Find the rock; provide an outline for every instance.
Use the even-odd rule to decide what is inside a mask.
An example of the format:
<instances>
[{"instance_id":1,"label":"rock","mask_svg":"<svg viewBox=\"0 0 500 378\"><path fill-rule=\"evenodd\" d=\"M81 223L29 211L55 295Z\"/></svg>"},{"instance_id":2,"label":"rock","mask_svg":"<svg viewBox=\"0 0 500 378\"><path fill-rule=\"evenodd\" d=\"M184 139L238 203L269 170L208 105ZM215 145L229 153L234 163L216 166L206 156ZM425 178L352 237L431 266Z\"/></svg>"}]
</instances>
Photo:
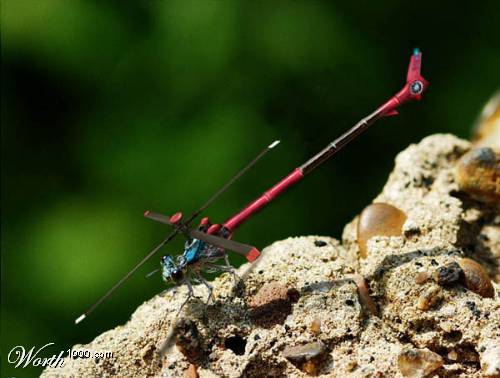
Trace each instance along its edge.
<instances>
[{"instance_id":1,"label":"rock","mask_svg":"<svg viewBox=\"0 0 500 378\"><path fill-rule=\"evenodd\" d=\"M400 236L402 233L402 227L406 219L406 215L399 209L387 203L373 203L364 209L360 216L358 224L358 241L361 258L365 258L367 254L366 245L369 239L375 236Z\"/></svg>"},{"instance_id":2,"label":"rock","mask_svg":"<svg viewBox=\"0 0 500 378\"><path fill-rule=\"evenodd\" d=\"M315 240L314 243L316 247L323 247L327 245L327 243L325 241L321 240Z\"/></svg>"},{"instance_id":3,"label":"rock","mask_svg":"<svg viewBox=\"0 0 500 378\"><path fill-rule=\"evenodd\" d=\"M420 232L420 229L418 225L415 221L411 219L407 219L403 225L402 227L403 231L403 233L407 236L414 234L416 234Z\"/></svg>"},{"instance_id":4,"label":"rock","mask_svg":"<svg viewBox=\"0 0 500 378\"><path fill-rule=\"evenodd\" d=\"M496 377L494 378L500 377L500 343L495 344L485 348L484 352L480 355L480 359L481 369L485 377Z\"/></svg>"},{"instance_id":5,"label":"rock","mask_svg":"<svg viewBox=\"0 0 500 378\"><path fill-rule=\"evenodd\" d=\"M463 156L458 163L456 171L457 180L460 190L464 191L477 200L498 205L500 202L500 150L496 151L489 147L483 147L479 148L474 148Z\"/></svg>"},{"instance_id":6,"label":"rock","mask_svg":"<svg viewBox=\"0 0 500 378\"><path fill-rule=\"evenodd\" d=\"M363 276L355 274L348 276L355 282L358 289L358 294L363 307L367 309L372 315L378 315L378 311L376 303L372 299L369 294L369 289L366 281Z\"/></svg>"},{"instance_id":7,"label":"rock","mask_svg":"<svg viewBox=\"0 0 500 378\"><path fill-rule=\"evenodd\" d=\"M310 330L313 334L318 335L321 331L321 322L319 319L315 318L311 323L310 326Z\"/></svg>"},{"instance_id":8,"label":"rock","mask_svg":"<svg viewBox=\"0 0 500 378\"><path fill-rule=\"evenodd\" d=\"M290 313L292 309L292 303L298 301L299 293L295 288L287 288L286 286L276 282L271 282L263 285L255 295L249 300L249 305L252 310L250 315L254 323L265 328L269 328L276 324L281 324Z\"/></svg>"},{"instance_id":9,"label":"rock","mask_svg":"<svg viewBox=\"0 0 500 378\"><path fill-rule=\"evenodd\" d=\"M495 214L486 218L480 213L478 217L473 220L473 224L476 224L480 222L476 230L477 234L473 235L470 241L472 249L467 255L480 263L482 267L486 270L493 281L500 284L500 264L497 262L500 261L500 243L497 242L500 240L500 215Z\"/></svg>"},{"instance_id":10,"label":"rock","mask_svg":"<svg viewBox=\"0 0 500 378\"><path fill-rule=\"evenodd\" d=\"M326 350L326 347L321 341L309 343L301 346L287 347L283 352L283 356L300 368L303 371L310 375L317 375L322 358Z\"/></svg>"},{"instance_id":11,"label":"rock","mask_svg":"<svg viewBox=\"0 0 500 378\"><path fill-rule=\"evenodd\" d=\"M494 295L494 289L488 274L482 266L478 263L468 258L460 259L459 264L463 271L463 276L464 286L470 290L484 297L492 298Z\"/></svg>"},{"instance_id":12,"label":"rock","mask_svg":"<svg viewBox=\"0 0 500 378\"><path fill-rule=\"evenodd\" d=\"M404 349L398 357L398 364L402 375L406 377L417 378L424 377L443 366L444 362L443 358L439 355L427 349Z\"/></svg>"},{"instance_id":13,"label":"rock","mask_svg":"<svg viewBox=\"0 0 500 378\"><path fill-rule=\"evenodd\" d=\"M447 357L449 360L456 361L458 358L458 353L454 349L450 351L449 351L447 355Z\"/></svg>"},{"instance_id":14,"label":"rock","mask_svg":"<svg viewBox=\"0 0 500 378\"><path fill-rule=\"evenodd\" d=\"M429 273L426 271L421 271L416 275L415 282L420 285L428 281L430 277Z\"/></svg>"},{"instance_id":15,"label":"rock","mask_svg":"<svg viewBox=\"0 0 500 378\"><path fill-rule=\"evenodd\" d=\"M500 149L500 91L498 91L486 104L476 122L474 129L473 140L476 145L481 146L487 146Z\"/></svg>"},{"instance_id":16,"label":"rock","mask_svg":"<svg viewBox=\"0 0 500 378\"><path fill-rule=\"evenodd\" d=\"M451 377L471 377L496 376L498 369L498 353L495 348L500 342L500 304L497 281L492 281L493 297L483 297L465 287L464 275L455 282L454 270L444 275L451 285L441 289L430 277L440 267L448 267L466 257L478 262L493 278L499 276L500 239L498 211L490 204L471 200L460 193L454 172L458 161L471 147L470 143L450 135L435 135L407 148L397 156L395 167L382 191L372 202L393 204L418 225L418 232L396 236L378 236L370 238L366 245L366 258L361 259L357 235L359 215L344 228L342 243L327 236L312 236L288 238L268 246L257 261L237 268L238 282L229 274L222 274L213 281L214 302L206 306L202 300L193 299L175 316L188 290L184 287L158 295L138 307L127 323L100 335L80 349L113 352L113 358L96 362L91 359L68 360L63 368L46 368L42 377L149 376L181 377L190 364L196 365L199 377L304 377L311 374L329 377L401 377L399 358L402 353L403 368L417 358L401 352L409 348L429 357L411 371L424 371L441 363L431 350L457 359L446 358L443 365L429 374ZM293 363L282 355L286 348L320 342L325 346L324 353L311 359ZM440 288L440 301L424 312L417 307L418 300L433 287ZM255 310L275 300L283 304L267 314L280 314L279 320L265 324L264 317ZM194 295L206 298L208 290L202 285L194 285ZM378 316L372 316L369 302L378 306ZM423 271L428 276L417 284L417 279ZM327 243L319 247L314 244L318 240ZM167 353L159 355L163 345Z\"/></svg>"},{"instance_id":17,"label":"rock","mask_svg":"<svg viewBox=\"0 0 500 378\"><path fill-rule=\"evenodd\" d=\"M296 363L303 362L318 357L325 352L326 348L324 344L320 341L306 344L301 346L287 347L283 352L283 356L289 360Z\"/></svg>"},{"instance_id":18,"label":"rock","mask_svg":"<svg viewBox=\"0 0 500 378\"><path fill-rule=\"evenodd\" d=\"M436 306L443 299L442 290L438 286L434 285L423 292L419 298L417 304L417 308L423 311L426 311Z\"/></svg>"},{"instance_id":19,"label":"rock","mask_svg":"<svg viewBox=\"0 0 500 378\"><path fill-rule=\"evenodd\" d=\"M444 287L448 287L453 285L459 281L463 273L463 272L460 266L457 262L452 262L452 263L439 267L435 272L434 276L438 284Z\"/></svg>"}]
</instances>

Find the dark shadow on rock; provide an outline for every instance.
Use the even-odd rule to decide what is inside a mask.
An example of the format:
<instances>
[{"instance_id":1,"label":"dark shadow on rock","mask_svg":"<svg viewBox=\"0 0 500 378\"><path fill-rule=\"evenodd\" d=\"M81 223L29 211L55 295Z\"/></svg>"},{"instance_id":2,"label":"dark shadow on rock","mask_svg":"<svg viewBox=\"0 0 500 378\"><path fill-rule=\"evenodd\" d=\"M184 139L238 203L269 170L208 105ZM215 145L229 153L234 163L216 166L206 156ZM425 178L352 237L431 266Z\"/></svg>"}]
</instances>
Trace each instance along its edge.
<instances>
[{"instance_id":1,"label":"dark shadow on rock","mask_svg":"<svg viewBox=\"0 0 500 378\"><path fill-rule=\"evenodd\" d=\"M457 240L458 246L462 248L465 252L466 256L471 258L484 265L493 280L500 274L500 266L497 258L486 244L487 240L485 235L482 232L484 226L490 225L494 225L496 216L498 216L498 210L489 205L472 198L470 195L463 191L453 191L449 194L462 202L462 208L465 210L473 209L480 212L481 216L475 223L470 223L462 220L458 233Z\"/></svg>"},{"instance_id":2,"label":"dark shadow on rock","mask_svg":"<svg viewBox=\"0 0 500 378\"><path fill-rule=\"evenodd\" d=\"M456 249L450 248L452 249L444 250L442 248L436 247L436 248L424 250L420 249L413 251L400 254L395 254L386 256L375 270L373 274L366 279L371 280L375 280L380 282L384 274L394 269L410 262L415 259L423 257L434 257L438 256L447 255L453 256L454 255L458 257L461 256L460 252Z\"/></svg>"}]
</instances>

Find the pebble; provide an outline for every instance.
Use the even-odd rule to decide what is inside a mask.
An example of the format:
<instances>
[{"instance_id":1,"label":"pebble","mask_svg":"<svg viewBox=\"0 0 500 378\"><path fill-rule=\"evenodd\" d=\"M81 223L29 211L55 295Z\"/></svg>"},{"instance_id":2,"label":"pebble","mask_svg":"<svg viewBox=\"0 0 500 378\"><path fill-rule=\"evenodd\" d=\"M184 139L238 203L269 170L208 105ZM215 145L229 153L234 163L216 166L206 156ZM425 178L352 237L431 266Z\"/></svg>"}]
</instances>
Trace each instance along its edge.
<instances>
[{"instance_id":1,"label":"pebble","mask_svg":"<svg viewBox=\"0 0 500 378\"><path fill-rule=\"evenodd\" d=\"M434 285L430 287L421 294L418 300L417 304L417 308L423 311L426 311L434 307L439 303L440 303L443 298L442 291L440 287L434 284Z\"/></svg>"},{"instance_id":2,"label":"pebble","mask_svg":"<svg viewBox=\"0 0 500 378\"><path fill-rule=\"evenodd\" d=\"M317 318L316 318L311 322L310 326L310 330L313 334L318 335L321 331L321 321Z\"/></svg>"},{"instance_id":3,"label":"pebble","mask_svg":"<svg viewBox=\"0 0 500 378\"><path fill-rule=\"evenodd\" d=\"M294 288L290 288L280 283L273 281L263 285L258 291L249 301L249 305L251 309L250 315L254 323L265 328L269 328L277 324L283 323L292 310L292 303L297 301L300 293Z\"/></svg>"},{"instance_id":4,"label":"pebble","mask_svg":"<svg viewBox=\"0 0 500 378\"><path fill-rule=\"evenodd\" d=\"M323 247L327 245L327 242L326 242L322 240L315 240L314 243L316 247Z\"/></svg>"},{"instance_id":5,"label":"pebble","mask_svg":"<svg viewBox=\"0 0 500 378\"><path fill-rule=\"evenodd\" d=\"M376 303L372 299L369 294L369 288L364 277L358 274L353 274L348 276L348 278L352 279L355 283L357 287L360 300L361 304L373 315L378 316L378 311Z\"/></svg>"},{"instance_id":6,"label":"pebble","mask_svg":"<svg viewBox=\"0 0 500 378\"><path fill-rule=\"evenodd\" d=\"M459 264L454 262L445 266L439 267L435 272L434 276L438 284L445 287L450 286L454 284L459 281L462 273L462 270Z\"/></svg>"},{"instance_id":7,"label":"pebble","mask_svg":"<svg viewBox=\"0 0 500 378\"><path fill-rule=\"evenodd\" d=\"M398 364L401 374L406 377L417 378L422 378L428 375L443 366L444 362L443 358L439 355L425 348L426 349L406 349L401 352L398 357Z\"/></svg>"},{"instance_id":8,"label":"pebble","mask_svg":"<svg viewBox=\"0 0 500 378\"><path fill-rule=\"evenodd\" d=\"M489 147L482 147L473 149L461 157L456 168L456 177L459 188L475 199L487 203L499 203L500 199L500 151L496 151Z\"/></svg>"},{"instance_id":9,"label":"pebble","mask_svg":"<svg viewBox=\"0 0 500 378\"><path fill-rule=\"evenodd\" d=\"M314 376L318 374L319 366L317 362L313 360L311 360L304 362L302 365L301 370L310 375L312 375Z\"/></svg>"},{"instance_id":10,"label":"pebble","mask_svg":"<svg viewBox=\"0 0 500 378\"><path fill-rule=\"evenodd\" d=\"M464 258L459 261L459 264L464 273L463 276L463 283L466 288L484 297L492 298L494 295L494 288L492 284L488 274L484 268L480 264L473 260L468 258Z\"/></svg>"},{"instance_id":11,"label":"pebble","mask_svg":"<svg viewBox=\"0 0 500 378\"><path fill-rule=\"evenodd\" d=\"M453 349L450 351L449 351L447 355L448 359L453 360L451 361L456 361L458 358L458 353Z\"/></svg>"},{"instance_id":12,"label":"pebble","mask_svg":"<svg viewBox=\"0 0 500 378\"><path fill-rule=\"evenodd\" d=\"M322 355L326 351L326 347L324 343L320 341L318 341L299 346L288 347L283 350L283 356L292 362L299 363L313 359L318 357Z\"/></svg>"},{"instance_id":13,"label":"pebble","mask_svg":"<svg viewBox=\"0 0 500 378\"><path fill-rule=\"evenodd\" d=\"M360 215L358 223L357 234L358 243L361 257L366 259L367 253L367 243L369 239L375 236L402 236L402 227L406 220L406 216L404 212L397 208L387 203L373 203L365 208Z\"/></svg>"},{"instance_id":14,"label":"pebble","mask_svg":"<svg viewBox=\"0 0 500 378\"><path fill-rule=\"evenodd\" d=\"M430 277L427 271L422 271L418 273L415 279L415 282L420 285L426 282L427 282Z\"/></svg>"},{"instance_id":15,"label":"pebble","mask_svg":"<svg viewBox=\"0 0 500 378\"><path fill-rule=\"evenodd\" d=\"M402 227L403 231L403 233L407 236L420 233L420 229L416 222L415 221L411 219L407 219L404 223Z\"/></svg>"}]
</instances>

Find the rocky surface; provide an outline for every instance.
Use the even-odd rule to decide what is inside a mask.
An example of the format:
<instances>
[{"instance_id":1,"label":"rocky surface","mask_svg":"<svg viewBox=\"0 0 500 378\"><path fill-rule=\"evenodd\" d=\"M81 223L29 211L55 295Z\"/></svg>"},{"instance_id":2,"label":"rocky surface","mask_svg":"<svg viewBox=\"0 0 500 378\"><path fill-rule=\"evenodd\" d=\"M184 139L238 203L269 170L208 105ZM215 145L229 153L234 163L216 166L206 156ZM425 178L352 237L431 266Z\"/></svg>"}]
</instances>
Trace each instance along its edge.
<instances>
[{"instance_id":1,"label":"rocky surface","mask_svg":"<svg viewBox=\"0 0 500 378\"><path fill-rule=\"evenodd\" d=\"M372 236L365 242L366 258L359 258L358 216L345 227L341 242L325 236L294 237L271 244L256 263L244 265L237 270L238 282L229 274L223 274L213 282L215 301L206 307L200 299L192 300L176 319L176 313L187 291L185 287L156 296L139 307L126 324L97 337L86 349L114 351L113 359L68 361L64 368L44 370L43 377L139 376L188 377L305 377L316 375L335 377L419 377L430 376L453 377L500 377L500 303L499 296L500 216L492 203L484 203L460 189L456 180L455 170L457 162L471 147L468 142L449 135L435 135L409 147L397 156L395 167L381 193L373 202L390 204L407 215L399 236ZM460 262L465 256L483 265L492 280L493 297L485 297L469 289ZM203 286L195 286L195 294L206 298L207 292Z\"/></svg>"}]
</instances>

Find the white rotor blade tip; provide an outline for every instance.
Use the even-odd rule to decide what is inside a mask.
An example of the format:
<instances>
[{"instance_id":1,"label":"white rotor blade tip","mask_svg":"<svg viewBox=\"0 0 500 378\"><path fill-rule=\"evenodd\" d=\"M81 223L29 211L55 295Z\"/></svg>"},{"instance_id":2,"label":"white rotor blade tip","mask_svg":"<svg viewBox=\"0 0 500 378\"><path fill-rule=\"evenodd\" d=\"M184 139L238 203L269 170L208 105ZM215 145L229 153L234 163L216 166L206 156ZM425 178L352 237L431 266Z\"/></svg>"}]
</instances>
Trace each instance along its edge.
<instances>
[{"instance_id":1,"label":"white rotor blade tip","mask_svg":"<svg viewBox=\"0 0 500 378\"><path fill-rule=\"evenodd\" d=\"M87 317L85 316L87 315L83 314L75 320L75 324L78 324L79 323Z\"/></svg>"},{"instance_id":2,"label":"white rotor blade tip","mask_svg":"<svg viewBox=\"0 0 500 378\"><path fill-rule=\"evenodd\" d=\"M280 143L280 140L278 140L274 141L271 145L270 144L268 148L271 149L273 148Z\"/></svg>"}]
</instances>

